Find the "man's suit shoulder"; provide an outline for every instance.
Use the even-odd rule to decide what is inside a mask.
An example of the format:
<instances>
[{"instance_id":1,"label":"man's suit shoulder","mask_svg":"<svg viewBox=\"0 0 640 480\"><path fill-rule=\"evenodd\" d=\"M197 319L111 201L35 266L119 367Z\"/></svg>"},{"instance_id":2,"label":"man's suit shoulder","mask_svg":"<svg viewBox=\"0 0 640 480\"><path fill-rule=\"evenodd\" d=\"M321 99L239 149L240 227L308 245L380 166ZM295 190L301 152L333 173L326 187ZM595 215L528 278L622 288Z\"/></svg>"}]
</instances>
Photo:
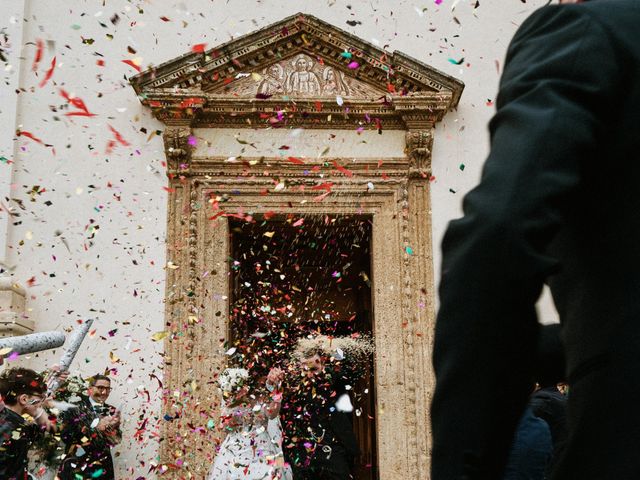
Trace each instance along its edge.
<instances>
[{"instance_id":1,"label":"man's suit shoulder","mask_svg":"<svg viewBox=\"0 0 640 480\"><path fill-rule=\"evenodd\" d=\"M537 10L524 21L513 38L512 44L517 43L520 39L539 34L546 34L551 31L558 32L565 30L569 33L581 28L585 29L589 26L598 26L599 28L585 30L583 34L594 35L602 34L614 36L625 33L625 24L633 27L631 31L635 32L640 16L640 3L636 0L596 0L578 4L564 5L548 5Z\"/></svg>"}]
</instances>

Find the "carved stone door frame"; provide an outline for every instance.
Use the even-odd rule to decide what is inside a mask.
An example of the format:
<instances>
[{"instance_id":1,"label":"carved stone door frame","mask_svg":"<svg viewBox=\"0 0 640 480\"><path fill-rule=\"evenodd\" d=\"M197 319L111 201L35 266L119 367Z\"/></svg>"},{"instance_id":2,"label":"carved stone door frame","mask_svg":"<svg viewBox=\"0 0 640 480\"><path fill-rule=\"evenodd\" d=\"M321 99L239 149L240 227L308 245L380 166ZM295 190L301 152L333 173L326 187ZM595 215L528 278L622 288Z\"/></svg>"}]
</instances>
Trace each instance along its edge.
<instances>
[{"instance_id":1,"label":"carved stone door frame","mask_svg":"<svg viewBox=\"0 0 640 480\"><path fill-rule=\"evenodd\" d=\"M286 165L282 159L264 159L287 185L285 190L264 196L263 190L274 186L269 178L247 180L239 176L243 167L225 163L226 158L191 158L184 169L185 156L180 158L170 195L169 230L169 261L167 289L167 318L172 335L167 339L165 381L168 386L166 411L179 412L179 418L165 424L163 458L166 463L186 462L197 477L206 473L210 463L217 432L196 427L203 419L214 420L219 409L218 394L212 375L225 367L221 341L226 338L229 315L229 231L227 217L212 215L211 200L228 196L224 209L229 213L243 211L245 215L259 215L271 211L287 214L364 214L372 217L372 283L373 325L376 345L375 368L378 459L381 479L410 478L428 478L429 450L428 406L433 383L430 365L431 334L434 320L429 185L409 153L408 157L385 159L385 181L372 174L379 159L360 159L350 164L351 178L337 172L324 180L333 182L332 195L315 202L318 192L300 191L297 186L316 184L297 167ZM164 135L188 138L188 129L169 129ZM369 181L375 182L375 191L363 195Z\"/></svg>"},{"instance_id":2,"label":"carved stone door frame","mask_svg":"<svg viewBox=\"0 0 640 480\"><path fill-rule=\"evenodd\" d=\"M378 468L382 480L429 478L430 432L428 413L433 383L430 358L434 320L434 290L429 185L434 124L459 102L463 83L401 53L384 51L312 16L299 14L208 51L184 55L144 72L130 80L140 99L167 126L163 133L169 180L166 307L165 379L160 470L176 478L203 478L211 465L217 433L219 397L213 376L223 368L224 354L220 348L226 337L229 314L228 215L249 217L270 211L286 214L366 214L373 218L372 237L373 324L376 346L375 362ZM384 159L384 176L377 167L379 158L349 158L349 170L330 167L346 163L344 158L304 159L304 166L281 158L243 157L241 162L228 162L226 157L194 155L193 128L236 128L267 128L275 126L314 129L369 129L405 131L406 148L403 156ZM247 167L267 163L270 176L247 175ZM317 81L294 76L291 67L313 73ZM278 93L279 77L289 81ZM290 66L295 57L305 59L296 67ZM338 101L336 88L347 93ZM312 188L331 184L320 192ZM274 78L264 83L270 70Z\"/></svg>"}]
</instances>

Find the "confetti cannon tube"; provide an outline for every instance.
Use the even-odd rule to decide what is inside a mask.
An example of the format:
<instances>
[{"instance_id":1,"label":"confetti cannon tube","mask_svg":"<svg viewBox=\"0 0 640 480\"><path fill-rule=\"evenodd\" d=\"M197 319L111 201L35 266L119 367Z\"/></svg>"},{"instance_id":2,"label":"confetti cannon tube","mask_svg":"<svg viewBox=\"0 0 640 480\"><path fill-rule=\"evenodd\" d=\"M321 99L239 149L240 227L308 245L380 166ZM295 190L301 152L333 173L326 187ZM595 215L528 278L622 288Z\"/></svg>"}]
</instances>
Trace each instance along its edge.
<instances>
[{"instance_id":1,"label":"confetti cannon tube","mask_svg":"<svg viewBox=\"0 0 640 480\"><path fill-rule=\"evenodd\" d=\"M5 353L0 355L1 357L12 352L15 352L21 355L43 351L60 347L65 343L65 337L64 333L55 331L50 331L12 337L0 338L0 351Z\"/></svg>"},{"instance_id":2,"label":"confetti cannon tube","mask_svg":"<svg viewBox=\"0 0 640 480\"><path fill-rule=\"evenodd\" d=\"M58 363L60 372L64 372L68 370L82 343L93 323L94 319L88 319L83 324L76 328L74 330L70 336L63 354L59 362ZM48 387L50 392L54 392L60 386L58 377L54 375L49 382Z\"/></svg>"}]
</instances>

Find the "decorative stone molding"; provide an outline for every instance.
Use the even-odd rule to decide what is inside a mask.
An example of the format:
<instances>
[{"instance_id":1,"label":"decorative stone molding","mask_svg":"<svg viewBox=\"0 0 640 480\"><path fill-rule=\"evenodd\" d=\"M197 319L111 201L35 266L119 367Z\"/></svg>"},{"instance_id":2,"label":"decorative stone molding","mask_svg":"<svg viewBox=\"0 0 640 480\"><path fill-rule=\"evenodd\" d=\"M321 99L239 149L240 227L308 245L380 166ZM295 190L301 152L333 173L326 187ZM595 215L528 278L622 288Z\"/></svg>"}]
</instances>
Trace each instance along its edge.
<instances>
[{"instance_id":1,"label":"decorative stone molding","mask_svg":"<svg viewBox=\"0 0 640 480\"><path fill-rule=\"evenodd\" d=\"M252 218L268 212L302 215L368 215L372 222L372 296L376 350L375 362L377 455L379 480L428 479L430 452L428 405L434 383L430 365L435 296L432 259L429 182L434 124L458 103L464 84L399 52L386 52L312 16L299 14L203 53L189 53L130 79L141 100L167 127L163 135L168 162L169 190L167 248L166 324L170 333L165 340L165 398L163 416L173 420L162 422L162 471L173 478L205 478L220 434L209 426L217 423L220 404L213 378L224 366L225 356L221 346L229 331L229 217ZM223 156L196 156L190 142L192 128L255 127L293 127L320 129L358 128L406 130L405 157L385 158L384 175L378 167L380 158L358 158L349 163L349 175L331 164L345 165L345 158L304 159L304 166L279 158L263 156L237 158L233 163ZM269 175L250 175L250 165L268 164ZM313 188L328 184L327 191Z\"/></svg>"},{"instance_id":2,"label":"decorative stone molding","mask_svg":"<svg viewBox=\"0 0 640 480\"><path fill-rule=\"evenodd\" d=\"M183 174L189 168L193 147L189 142L191 135L191 128L183 126L167 127L163 133L164 146L170 172Z\"/></svg>"},{"instance_id":3,"label":"decorative stone molding","mask_svg":"<svg viewBox=\"0 0 640 480\"><path fill-rule=\"evenodd\" d=\"M405 151L410 161L409 174L411 178L429 178L431 174L431 148L433 140L431 131L420 130L418 131L408 131L405 135L406 148Z\"/></svg>"},{"instance_id":4,"label":"decorative stone molding","mask_svg":"<svg viewBox=\"0 0 640 480\"><path fill-rule=\"evenodd\" d=\"M26 334L34 332L34 322L26 317L25 312L26 293L24 289L7 278L0 278L0 336L13 336Z\"/></svg>"}]
</instances>

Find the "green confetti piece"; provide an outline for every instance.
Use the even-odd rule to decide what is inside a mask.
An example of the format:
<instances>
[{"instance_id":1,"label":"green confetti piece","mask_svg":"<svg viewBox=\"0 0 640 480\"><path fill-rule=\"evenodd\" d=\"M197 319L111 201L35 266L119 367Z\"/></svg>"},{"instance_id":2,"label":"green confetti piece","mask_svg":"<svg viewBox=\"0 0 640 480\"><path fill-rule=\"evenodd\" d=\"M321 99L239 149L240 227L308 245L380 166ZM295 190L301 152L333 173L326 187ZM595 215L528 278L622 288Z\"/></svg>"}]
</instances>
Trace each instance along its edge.
<instances>
[{"instance_id":1,"label":"green confetti piece","mask_svg":"<svg viewBox=\"0 0 640 480\"><path fill-rule=\"evenodd\" d=\"M406 246L408 247L405 247L405 250L408 255L413 255L413 250L410 246Z\"/></svg>"}]
</instances>

